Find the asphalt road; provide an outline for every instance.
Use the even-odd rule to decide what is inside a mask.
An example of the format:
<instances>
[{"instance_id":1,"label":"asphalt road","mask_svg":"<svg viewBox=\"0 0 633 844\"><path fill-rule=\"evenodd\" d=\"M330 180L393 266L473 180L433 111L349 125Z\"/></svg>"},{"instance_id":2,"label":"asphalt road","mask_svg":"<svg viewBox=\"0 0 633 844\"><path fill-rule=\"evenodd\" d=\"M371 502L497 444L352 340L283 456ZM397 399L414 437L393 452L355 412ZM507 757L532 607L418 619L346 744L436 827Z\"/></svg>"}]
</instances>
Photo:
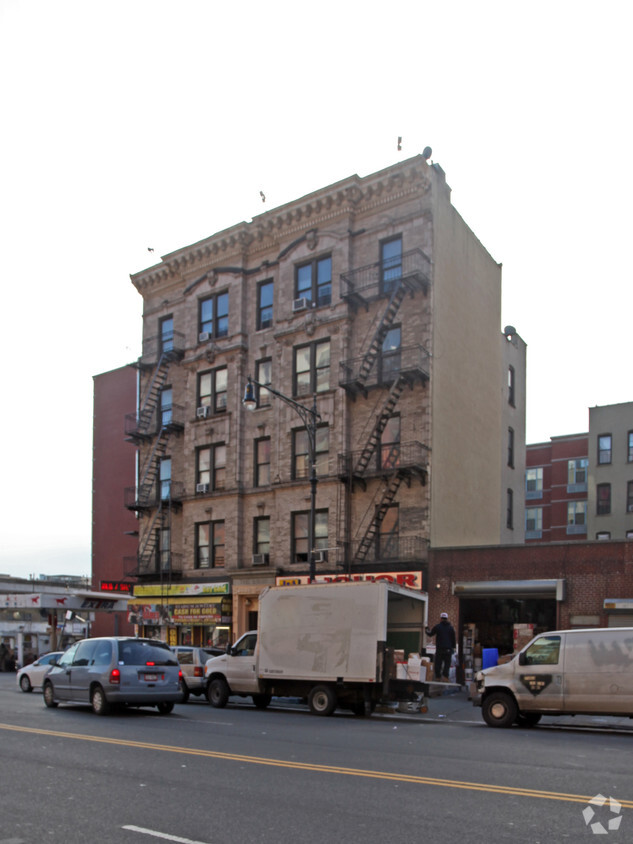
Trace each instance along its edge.
<instances>
[{"instance_id":1,"label":"asphalt road","mask_svg":"<svg viewBox=\"0 0 633 844\"><path fill-rule=\"evenodd\" d=\"M126 710L98 718L86 707L63 705L48 711L38 691L27 696L16 689L14 675L0 674L0 844L34 844L38 842L145 844L166 841L200 844L294 844L406 842L463 843L595 841L591 824L601 824L608 842L633 841L633 729L576 729L552 725L530 729L493 730L484 725L479 714L457 698L433 702L425 718L383 715L365 719L340 711L330 718L315 718L303 707L273 707L263 712L233 699L225 710L215 710L198 698L162 717L156 710ZM588 805L597 794L620 801L620 809L614 804Z\"/></svg>"}]
</instances>

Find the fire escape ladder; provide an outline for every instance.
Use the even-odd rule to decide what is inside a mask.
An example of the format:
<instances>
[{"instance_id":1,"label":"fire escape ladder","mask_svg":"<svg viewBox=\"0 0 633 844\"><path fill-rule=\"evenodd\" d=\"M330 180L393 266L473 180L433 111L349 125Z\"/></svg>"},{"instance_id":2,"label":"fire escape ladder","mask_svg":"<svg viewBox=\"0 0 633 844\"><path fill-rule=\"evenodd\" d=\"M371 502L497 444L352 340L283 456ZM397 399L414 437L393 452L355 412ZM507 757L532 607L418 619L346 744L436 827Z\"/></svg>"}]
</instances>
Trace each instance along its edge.
<instances>
[{"instance_id":1,"label":"fire escape ladder","mask_svg":"<svg viewBox=\"0 0 633 844\"><path fill-rule=\"evenodd\" d=\"M163 507L161 502L158 507L145 534L143 541L139 547L138 554L138 571L144 573L148 573L153 570L152 562L155 560L159 533L159 529L163 527L164 515Z\"/></svg>"},{"instance_id":2,"label":"fire escape ladder","mask_svg":"<svg viewBox=\"0 0 633 844\"><path fill-rule=\"evenodd\" d=\"M370 548L374 545L376 535L389 507L393 501L401 484L404 475L399 472L391 478L386 486L373 518L360 542L355 555L355 562L363 562L365 559Z\"/></svg>"},{"instance_id":3,"label":"fire escape ladder","mask_svg":"<svg viewBox=\"0 0 633 844\"><path fill-rule=\"evenodd\" d=\"M145 397L140 408L138 418L138 430L139 434L146 434L149 432L160 397L161 392L164 386L169 369L170 363L168 356L164 353L162 353L152 377Z\"/></svg>"},{"instance_id":4,"label":"fire escape ladder","mask_svg":"<svg viewBox=\"0 0 633 844\"><path fill-rule=\"evenodd\" d=\"M146 461L139 474L139 480L137 492L137 502L141 505L147 505L151 498L152 492L156 487L160 463L165 454L169 435L169 431L167 427L162 427L158 436L154 442L152 449Z\"/></svg>"},{"instance_id":5,"label":"fire escape ladder","mask_svg":"<svg viewBox=\"0 0 633 844\"><path fill-rule=\"evenodd\" d=\"M388 395L381 409L376 418L375 424L368 438L352 474L356 477L361 477L364 473L374 452L379 445L381 436L394 409L397 404L404 389L406 382L402 376L398 376L392 385Z\"/></svg>"},{"instance_id":6,"label":"fire escape ladder","mask_svg":"<svg viewBox=\"0 0 633 844\"><path fill-rule=\"evenodd\" d=\"M362 385L366 380L382 348L382 345L388 330L392 324L407 291L406 285L400 280L395 286L384 313L371 341L367 351L360 366L357 382Z\"/></svg>"}]
</instances>

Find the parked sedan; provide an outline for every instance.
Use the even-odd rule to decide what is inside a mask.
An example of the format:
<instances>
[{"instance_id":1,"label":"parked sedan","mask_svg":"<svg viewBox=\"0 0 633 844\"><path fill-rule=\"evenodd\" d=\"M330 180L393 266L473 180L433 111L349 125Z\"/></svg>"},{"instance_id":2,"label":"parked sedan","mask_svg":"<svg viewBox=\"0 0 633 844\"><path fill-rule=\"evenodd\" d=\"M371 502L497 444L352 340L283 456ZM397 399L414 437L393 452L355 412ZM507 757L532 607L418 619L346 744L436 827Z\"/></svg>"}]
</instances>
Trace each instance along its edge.
<instances>
[{"instance_id":1,"label":"parked sedan","mask_svg":"<svg viewBox=\"0 0 633 844\"><path fill-rule=\"evenodd\" d=\"M128 637L105 637L82 640L71 646L51 669L44 679L43 694L45 705L54 709L60 702L89 703L96 714L105 715L113 705L156 706L161 714L168 714L173 710L174 704L182 700L181 681L182 676L176 656L166 643L157 640Z\"/></svg>"},{"instance_id":2,"label":"parked sedan","mask_svg":"<svg viewBox=\"0 0 633 844\"><path fill-rule=\"evenodd\" d=\"M174 646L172 649L178 657L182 673L182 702L186 703L191 694L198 696L206 694L205 663L211 657L225 653L224 649L213 646L200 647L186 646Z\"/></svg>"},{"instance_id":3,"label":"parked sedan","mask_svg":"<svg viewBox=\"0 0 633 844\"><path fill-rule=\"evenodd\" d=\"M62 655L64 651L55 651L42 655L32 663L22 668L18 671L16 680L18 687L22 692L29 693L33 691L33 688L38 688L42 686L43 680L51 668L59 659Z\"/></svg>"}]
</instances>

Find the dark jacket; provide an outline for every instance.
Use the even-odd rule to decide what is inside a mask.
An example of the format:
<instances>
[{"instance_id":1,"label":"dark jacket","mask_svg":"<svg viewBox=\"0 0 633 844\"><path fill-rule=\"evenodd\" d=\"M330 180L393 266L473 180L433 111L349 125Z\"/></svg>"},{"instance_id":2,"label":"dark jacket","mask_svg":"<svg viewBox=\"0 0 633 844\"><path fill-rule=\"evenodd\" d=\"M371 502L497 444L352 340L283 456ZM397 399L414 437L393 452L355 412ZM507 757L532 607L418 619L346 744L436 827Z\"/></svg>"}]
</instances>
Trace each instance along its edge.
<instances>
[{"instance_id":1,"label":"dark jacket","mask_svg":"<svg viewBox=\"0 0 633 844\"><path fill-rule=\"evenodd\" d=\"M428 636L436 636L436 649L446 649L455 650L456 646L456 636L454 628L447 619L443 619L431 629L426 631Z\"/></svg>"}]
</instances>

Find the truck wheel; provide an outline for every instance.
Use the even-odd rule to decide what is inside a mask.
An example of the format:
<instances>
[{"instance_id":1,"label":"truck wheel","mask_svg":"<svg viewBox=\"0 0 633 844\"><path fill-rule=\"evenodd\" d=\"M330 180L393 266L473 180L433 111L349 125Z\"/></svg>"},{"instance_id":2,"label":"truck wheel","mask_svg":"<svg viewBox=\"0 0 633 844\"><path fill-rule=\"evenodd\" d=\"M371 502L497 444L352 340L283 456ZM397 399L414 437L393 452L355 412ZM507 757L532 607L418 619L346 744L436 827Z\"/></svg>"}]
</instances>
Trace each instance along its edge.
<instances>
[{"instance_id":1,"label":"truck wheel","mask_svg":"<svg viewBox=\"0 0 633 844\"><path fill-rule=\"evenodd\" d=\"M271 701L273 695L266 693L260 694L253 694L252 696L253 702L256 708L263 710L267 708Z\"/></svg>"},{"instance_id":2,"label":"truck wheel","mask_svg":"<svg viewBox=\"0 0 633 844\"><path fill-rule=\"evenodd\" d=\"M207 691L207 698L209 703L216 708L224 708L229 700L230 691L227 682L222 678L214 678L209 683Z\"/></svg>"},{"instance_id":3,"label":"truck wheel","mask_svg":"<svg viewBox=\"0 0 633 844\"><path fill-rule=\"evenodd\" d=\"M321 685L311 688L308 698L308 704L311 711L314 715L328 716L332 714L336 708L337 702L336 693L331 687L324 685Z\"/></svg>"},{"instance_id":4,"label":"truck wheel","mask_svg":"<svg viewBox=\"0 0 633 844\"><path fill-rule=\"evenodd\" d=\"M494 727L510 727L516 720L518 713L518 709L515 701L509 694L502 692L493 692L484 699L482 706L482 711L483 717L487 725Z\"/></svg>"},{"instance_id":5,"label":"truck wheel","mask_svg":"<svg viewBox=\"0 0 633 844\"><path fill-rule=\"evenodd\" d=\"M516 719L516 724L521 727L532 727L536 725L540 721L542 716L536 713L520 713Z\"/></svg>"}]
</instances>

